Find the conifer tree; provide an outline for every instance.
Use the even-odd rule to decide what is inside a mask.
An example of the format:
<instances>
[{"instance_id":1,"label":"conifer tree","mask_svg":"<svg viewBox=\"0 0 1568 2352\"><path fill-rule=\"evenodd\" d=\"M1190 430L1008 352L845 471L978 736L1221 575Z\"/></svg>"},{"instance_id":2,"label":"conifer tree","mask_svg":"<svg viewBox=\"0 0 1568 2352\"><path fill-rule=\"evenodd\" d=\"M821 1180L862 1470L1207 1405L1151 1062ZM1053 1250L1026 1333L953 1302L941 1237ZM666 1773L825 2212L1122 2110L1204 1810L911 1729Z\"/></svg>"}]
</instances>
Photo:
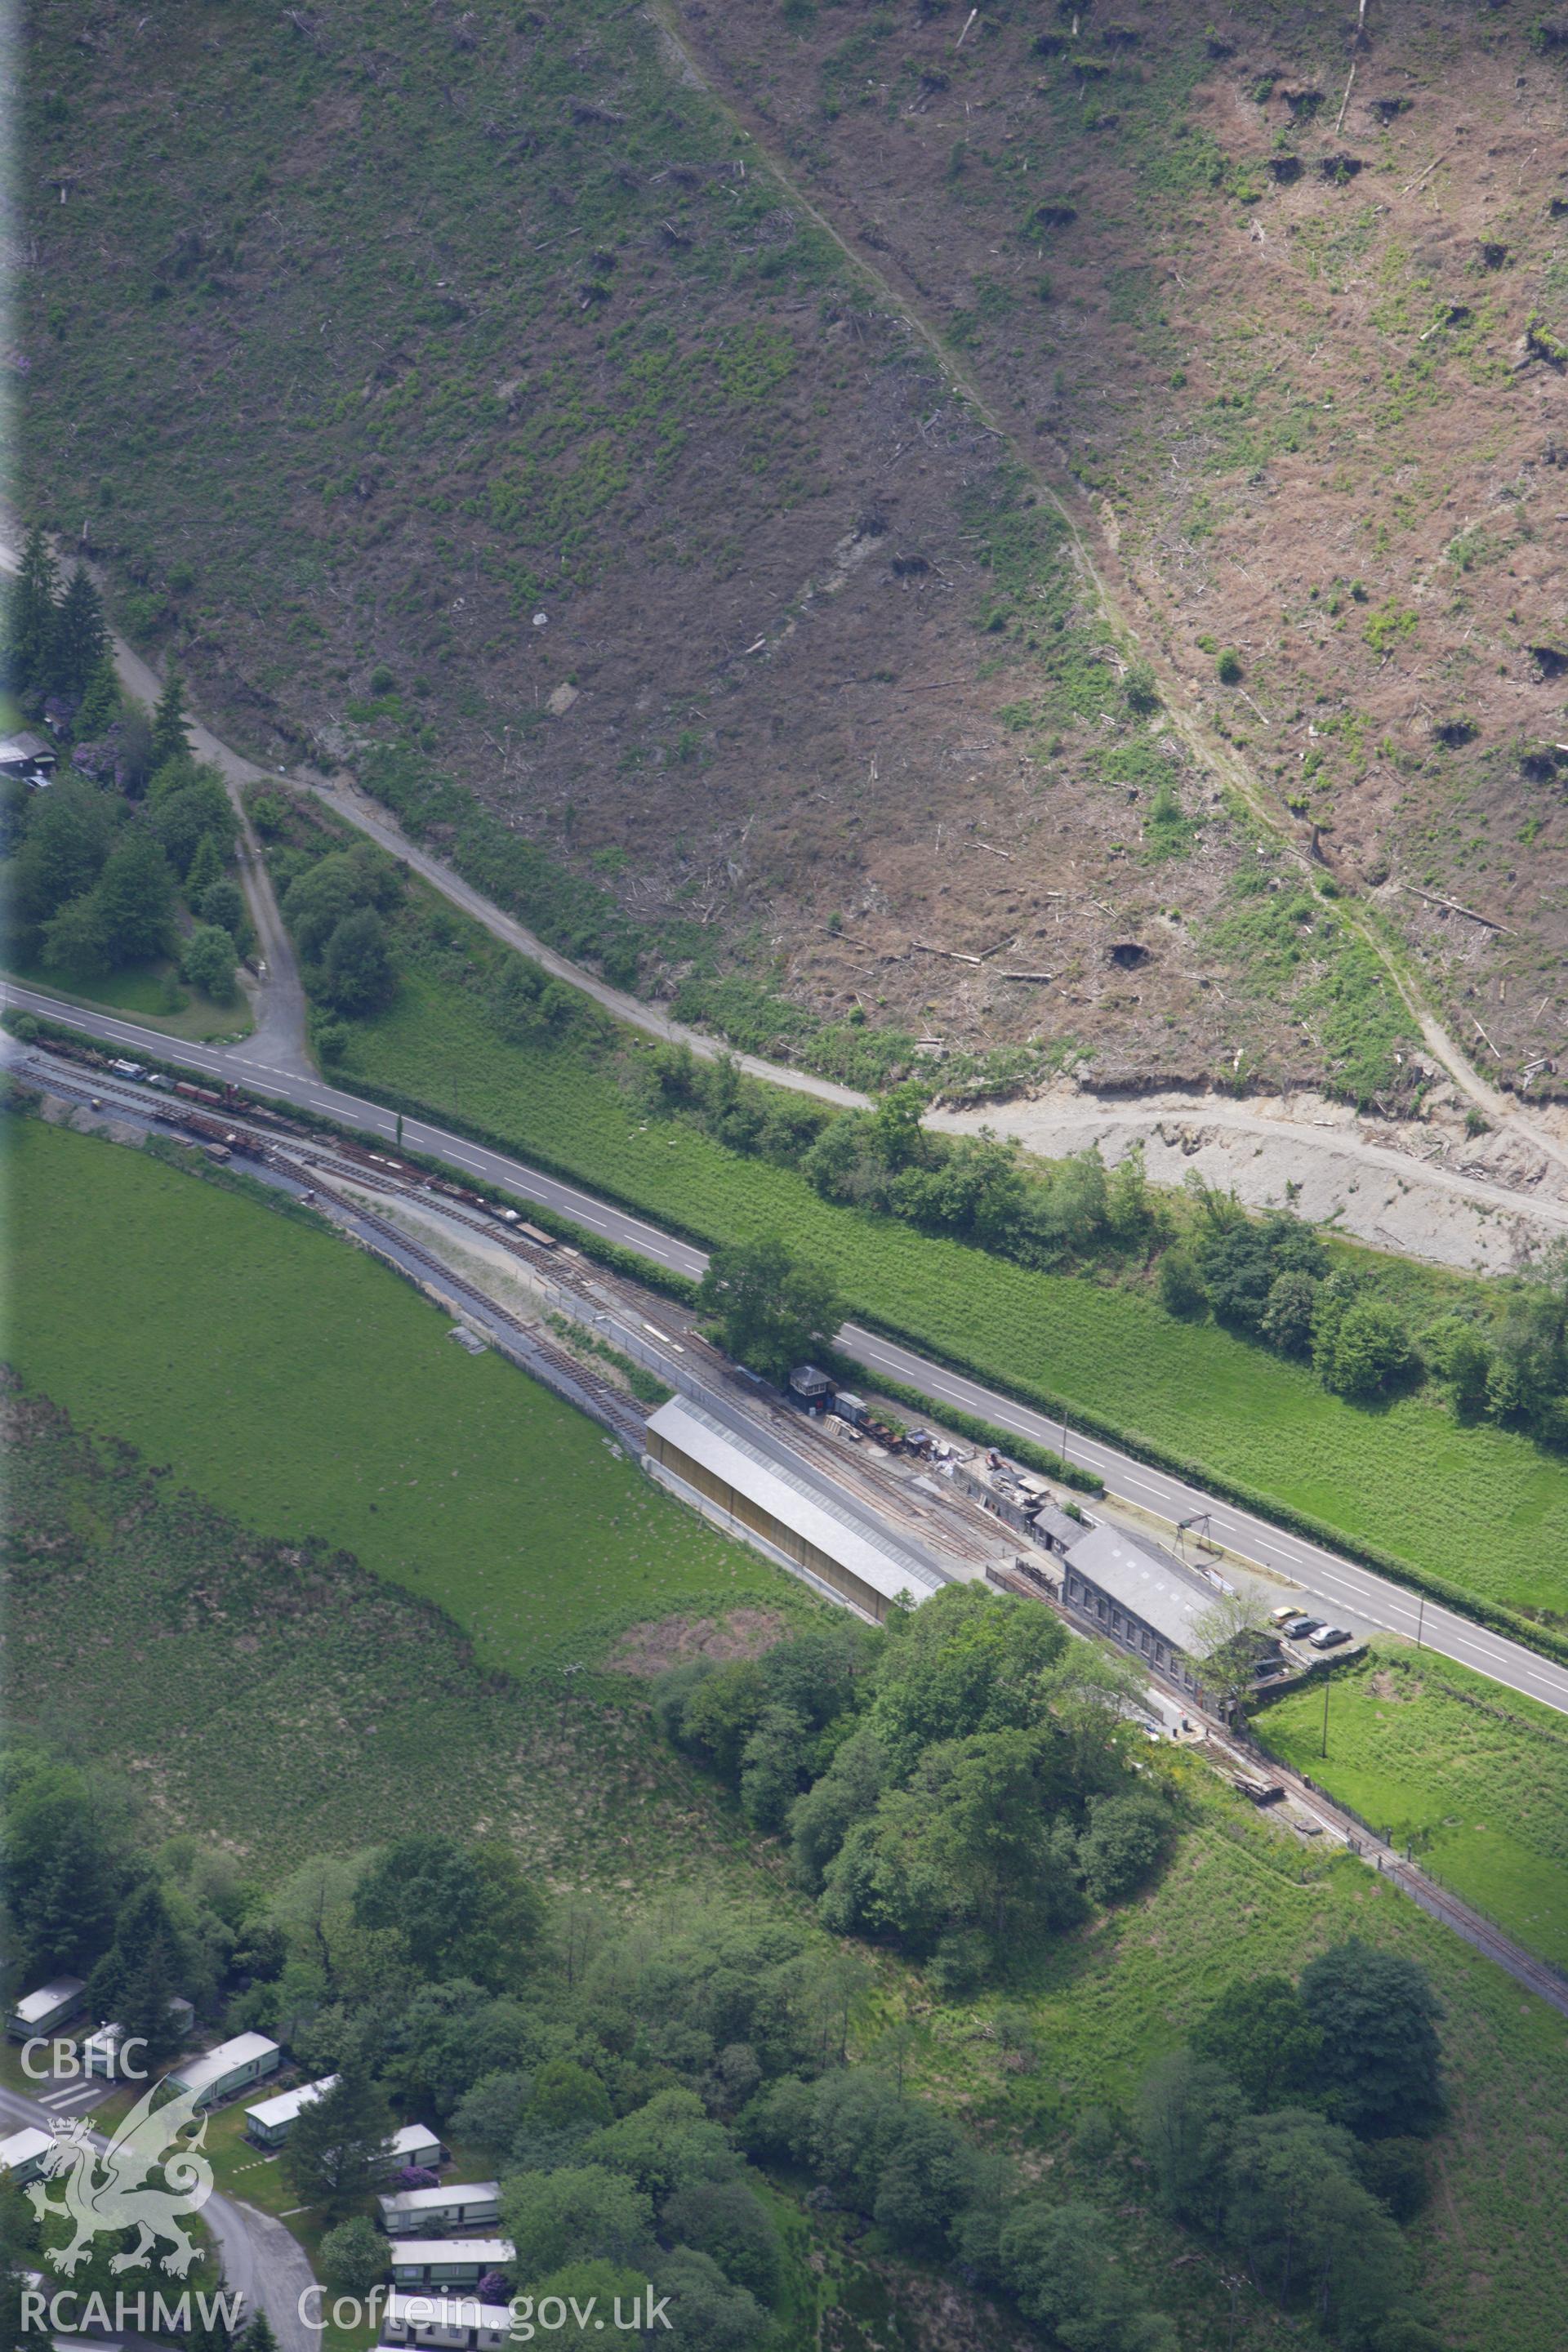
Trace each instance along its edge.
<instances>
[{"instance_id":1,"label":"conifer tree","mask_svg":"<svg viewBox=\"0 0 1568 2352\"><path fill-rule=\"evenodd\" d=\"M168 2011L171 1999L181 1991L182 1952L163 1895L154 1881L147 1881L131 1895L117 1916L113 1943L93 1972L89 1988L89 2000L103 2020L120 2022L127 2034L146 2042L145 2061L153 2065L173 2052L178 2038Z\"/></svg>"},{"instance_id":2,"label":"conifer tree","mask_svg":"<svg viewBox=\"0 0 1568 2352\"><path fill-rule=\"evenodd\" d=\"M236 2343L236 2352L278 2352L278 2346L275 2333L264 2312L258 2308Z\"/></svg>"},{"instance_id":3,"label":"conifer tree","mask_svg":"<svg viewBox=\"0 0 1568 2352\"><path fill-rule=\"evenodd\" d=\"M77 564L58 611L47 682L54 692L79 703L95 674L110 655L110 643L100 596L84 566Z\"/></svg>"},{"instance_id":4,"label":"conifer tree","mask_svg":"<svg viewBox=\"0 0 1568 2352\"><path fill-rule=\"evenodd\" d=\"M188 760L190 756L183 677L172 664L153 714L151 765L153 775L169 761Z\"/></svg>"},{"instance_id":5,"label":"conifer tree","mask_svg":"<svg viewBox=\"0 0 1568 2352\"><path fill-rule=\"evenodd\" d=\"M120 688L111 659L105 658L97 667L89 680L73 724L78 741L87 742L95 740L102 736L117 717L121 703Z\"/></svg>"},{"instance_id":6,"label":"conifer tree","mask_svg":"<svg viewBox=\"0 0 1568 2352\"><path fill-rule=\"evenodd\" d=\"M8 600L6 662L7 682L14 691L22 692L46 687L57 625L59 589L57 567L41 526L36 526L28 534L17 575L12 584Z\"/></svg>"},{"instance_id":7,"label":"conifer tree","mask_svg":"<svg viewBox=\"0 0 1568 2352\"><path fill-rule=\"evenodd\" d=\"M224 861L221 848L216 835L206 832L199 840L184 880L185 894L192 907L195 907L207 888L224 878Z\"/></svg>"},{"instance_id":8,"label":"conifer tree","mask_svg":"<svg viewBox=\"0 0 1568 2352\"><path fill-rule=\"evenodd\" d=\"M281 2161L285 2179L300 2198L334 2215L353 2205L381 2177L393 2128L391 2111L377 2085L363 2073L345 2067L332 2089L303 2107L291 2128Z\"/></svg>"},{"instance_id":9,"label":"conifer tree","mask_svg":"<svg viewBox=\"0 0 1568 2352\"><path fill-rule=\"evenodd\" d=\"M199 2293L194 2299L193 2321L188 2340L190 2352L230 2352L231 2336L224 2318L222 2302L216 2298L205 2303Z\"/></svg>"}]
</instances>

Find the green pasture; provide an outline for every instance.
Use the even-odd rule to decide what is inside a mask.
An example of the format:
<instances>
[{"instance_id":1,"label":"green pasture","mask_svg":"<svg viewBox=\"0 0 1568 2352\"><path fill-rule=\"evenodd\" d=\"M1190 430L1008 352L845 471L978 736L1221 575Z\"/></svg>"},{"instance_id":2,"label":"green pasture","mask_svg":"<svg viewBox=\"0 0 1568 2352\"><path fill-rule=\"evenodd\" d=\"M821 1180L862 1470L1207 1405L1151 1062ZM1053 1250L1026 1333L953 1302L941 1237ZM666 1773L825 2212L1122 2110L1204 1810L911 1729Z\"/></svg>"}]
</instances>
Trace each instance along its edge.
<instances>
[{"instance_id":1,"label":"green pasture","mask_svg":"<svg viewBox=\"0 0 1568 2352\"><path fill-rule=\"evenodd\" d=\"M469 1124L708 1242L772 1233L832 1270L851 1310L1022 1394L1060 1399L1154 1444L1503 1604L1568 1610L1568 1468L1523 1437L1489 1426L1462 1427L1436 1399L1408 1398L1373 1410L1331 1396L1311 1372L1232 1338L1215 1326L1177 1322L1148 1297L1085 1278L1037 1273L894 1221L827 1203L794 1171L735 1154L688 1125L647 1115L610 1069L574 1049L501 1041L476 995L414 968L389 1011L354 1033L342 1076L406 1095L441 1119Z\"/></svg>"},{"instance_id":2,"label":"green pasture","mask_svg":"<svg viewBox=\"0 0 1568 2352\"><path fill-rule=\"evenodd\" d=\"M1305 1689L1279 1699L1258 1717L1254 1727L1269 1749L1303 1770L1415 1855L1525 1945L1568 1969L1568 1719L1447 1660L1384 1642L1355 1667L1332 1677L1327 1758L1321 1756L1322 1705L1318 1689Z\"/></svg>"},{"instance_id":3,"label":"green pasture","mask_svg":"<svg viewBox=\"0 0 1568 2352\"><path fill-rule=\"evenodd\" d=\"M1002 2076L991 2097L975 2086L973 2104L992 2108L999 2122L1046 2134L1097 2102L1124 2112L1148 2063L1175 2045L1233 1977L1277 1971L1292 1975L1321 1948L1352 1935L1400 1948L1422 1961L1447 2007L1442 2035L1454 2113L1428 2156L1433 2200L1413 2227L1417 2263L1446 2344L1467 2352L1556 2352L1563 2340L1557 2227L1568 2189L1568 2024L1350 1858L1327 1863L1278 1831L1238 1817L1226 1799L1198 1792L1199 1816L1161 1881L1143 1900L1050 1952L1028 2001L1039 2056L1027 2074ZM963 2065L973 2065L973 2028L954 2018L950 2030Z\"/></svg>"},{"instance_id":4,"label":"green pasture","mask_svg":"<svg viewBox=\"0 0 1568 2352\"><path fill-rule=\"evenodd\" d=\"M659 1494L590 1422L491 1352L474 1359L448 1342L449 1318L354 1249L123 1149L26 1120L5 1128L15 1250L8 1349L22 1379L89 1425L115 1433L251 1527L351 1549L368 1570L441 1605L471 1636L480 1661L526 1677L564 1654L595 1654L614 1629L637 1617L776 1592L787 1580Z\"/></svg>"},{"instance_id":5,"label":"green pasture","mask_svg":"<svg viewBox=\"0 0 1568 2352\"><path fill-rule=\"evenodd\" d=\"M196 1042L247 1036L255 1024L248 998L237 988L233 1004L220 1005L182 983L175 982L176 1003L171 1008L166 989L174 967L164 959L93 976L88 982L39 964L25 964L12 958L4 968L16 981L77 1005L110 1011L174 1037Z\"/></svg>"}]
</instances>

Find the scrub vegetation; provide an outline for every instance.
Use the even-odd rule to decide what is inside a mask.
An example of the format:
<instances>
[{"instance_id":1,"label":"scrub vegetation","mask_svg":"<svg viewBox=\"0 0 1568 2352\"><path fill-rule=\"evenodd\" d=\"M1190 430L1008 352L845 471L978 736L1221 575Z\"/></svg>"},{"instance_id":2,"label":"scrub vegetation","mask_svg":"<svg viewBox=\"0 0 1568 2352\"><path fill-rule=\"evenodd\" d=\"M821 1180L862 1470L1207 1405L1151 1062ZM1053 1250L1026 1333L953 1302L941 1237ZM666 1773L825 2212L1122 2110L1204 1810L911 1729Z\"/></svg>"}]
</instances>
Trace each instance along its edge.
<instances>
[{"instance_id":1,"label":"scrub vegetation","mask_svg":"<svg viewBox=\"0 0 1568 2352\"><path fill-rule=\"evenodd\" d=\"M104 25L86 46L63 8L29 21L29 172L67 198L37 208L40 270L28 274L28 429L38 518L82 535L136 644L189 665L205 709L260 759L344 767L547 938L752 1046L867 1082L908 1072L934 1015L955 1077L1005 1083L1073 1052L1116 1069L1171 1062L1232 1068L1236 1041L1199 984L1230 952L1210 940L1257 829L1171 711L1158 675L1104 614L1037 470L1063 390L997 429L966 377L1012 339L1057 352L1058 306L1043 258L1082 236L1077 199L1013 171L999 253L946 317L886 275L891 240L862 224L847 254L650 19L589 0L566 17L485 7L436 21L353 5L300 26L226 3L201 19ZM1307 971L1252 1005L1258 1053L1287 1064L1320 1017L1323 1076L1346 1091L1403 1087L1397 998L1342 926L1323 919ZM1110 323L1145 354L1168 343L1152 269L1111 271ZM846 42L829 120L861 111L860 65L885 67L890 16ZM961 215L994 203L996 157L961 140L942 184ZM1225 177L1214 139L1193 134L1172 184L1190 203ZM1140 107L1185 103L1197 52L1178 36ZM123 168L110 186L83 156L109 123ZM910 89L909 131L948 83L936 66ZM816 132L785 141L785 173L814 174ZM1144 958L1136 989L1116 960L1130 940ZM979 974L981 950L1010 938L1019 950ZM175 90L196 118L167 135Z\"/></svg>"},{"instance_id":2,"label":"scrub vegetation","mask_svg":"<svg viewBox=\"0 0 1568 2352\"><path fill-rule=\"evenodd\" d=\"M766 1801L849 1780L853 1738L885 1735L928 1780L940 1761L932 1733L1005 1745L1021 1735L942 1714L1028 1701L1037 1665L1056 1739L1081 1757L1103 1697L981 1635L1024 1612L978 1595L880 1637L825 1615L784 1580L684 1581L678 1550L631 1596L678 1657L681 1617L755 1653L795 1625L823 1627L847 1664L851 1737L793 1748L776 1719L791 1655L684 1675L682 1729L706 1755L739 1742L739 1805L653 1738L599 1601L505 1672L488 1582L478 1573L411 1595L407 1556L438 1548L405 1501L375 1578L323 1528L311 1541L278 1478L216 1501L233 1431L277 1407L267 1327L290 1294L281 1265L265 1300L233 1277L248 1256L307 1251L317 1336L351 1431L360 1393L386 1418L389 1350L405 1384L429 1381L417 1300L334 1241L132 1153L26 1122L9 1127L16 1195L48 1248L47 1204L71 1167L79 1255L132 1218L155 1241L172 1187L182 1247L161 1271L201 1381L177 1381L155 1342L153 1292L139 1295L139 1391L121 1328L21 1294L16 1322L36 1385L8 1401L21 1512L12 1537L20 1730L67 1744L79 1769L130 1783L132 1847L160 1853L155 1874L174 1938L195 1932L231 2022L281 2026L315 2072L348 2057L404 2115L440 2121L510 2177L513 2219L546 2230L560 2172L606 2171L651 2199L650 2247L711 2226L709 2260L763 2305L789 2269L731 2273L762 2242L726 2191L722 2219L637 2169L701 2144L706 2180L739 2179L784 2231L820 2231L821 2277L865 2297L868 2255L918 2343L920 2272L958 2258L1044 2324L1093 2311L1111 2343L1158 2345L1155 2313L1203 2343L1228 2322L1224 2269L1238 2250L1255 2274L1237 2309L1237 2346L1270 2341L1278 2303L1306 2317L1315 2271L1286 2270L1271 2212L1232 2193L1265 2140L1294 2179L1319 2183L1298 2215L1303 2247L1351 2227L1370 2320L1412 2296L1456 2343L1549 2352L1557 2313L1547 2226L1560 2188L1548 2158L1512 2176L1521 2116L1553 2148L1563 2027L1352 1864L1304 1853L1173 1757L1133 1801L1164 1812L1141 1894L1102 1908L1111 1822L1096 1820L1046 1861L1071 1907L1049 1937L989 1945L996 1981L961 1988L964 1920L873 1922L872 1964L835 1944L752 1846ZM1423 2147L1384 2158L1362 2111L1287 2113L1248 2075L1231 2092L1201 2074L1213 2164L1204 2181L1162 2171L1151 2152L1184 2038L1200 2065L1208 2012L1231 1995L1238 1919L1247 1920L1248 1979L1273 1971L1309 1996L1308 1962L1353 1940L1415 1960L1440 1994L1446 2113ZM351 1916L368 1850L450 1836L450 1790L462 1785L465 1834L524 1853L558 1895L522 2008L563 1969L639 2015L603 2063L581 2033L523 2027L510 1993L405 1992L380 1939L405 1929ZM874 1801L867 1856L888 1884L933 1892L944 1853L975 1879L965 1840L919 1854L897 1836L898 1789ZM726 1952L767 1995L777 2051L709 2010ZM703 1933L660 1924L661 1889L675 1883L728 1906ZM475 1570L510 1559L517 1530L478 1513L462 1528ZM462 1426L492 1452L506 1439L482 1389L465 1385ZM79 1855L56 1923L68 1928L99 1882ZM122 1653L93 1639L118 1592L135 1632ZM549 1464L588 1486L563 1411ZM829 2188L839 2217L790 2220L812 2186ZM208 1363L189 1336L220 1319L234 1346ZM317 1981L324 1902L337 1998ZM564 2084L541 2072L568 2059L601 2085ZM407 1308L406 1328L366 1308L371 1290ZM182 1741L167 1738L170 1685L184 1692ZM605 1560L626 1510L589 1528ZM421 1385L425 1423L441 1427L441 1391ZM762 2173L736 2175L710 2127ZM991 2234L964 2219L976 2180ZM845 1678L808 1674L811 1706ZM1023 2157L1024 2187L986 2166ZM640 1915L632 1964L617 1919ZM113 1953L114 1901L96 1932ZM461 1374L487 1367L437 1348ZM282 1534L251 1533L264 1507Z\"/></svg>"},{"instance_id":3,"label":"scrub vegetation","mask_svg":"<svg viewBox=\"0 0 1568 2352\"><path fill-rule=\"evenodd\" d=\"M388 925L396 986L384 1011L330 1027L333 1068L349 1086L491 1139L707 1244L772 1240L826 1277L848 1311L995 1382L1297 1513L1493 1605L1540 1614L1568 1613L1568 1591L1552 1565L1552 1528L1568 1523L1568 1473L1530 1431L1554 1438L1563 1375L1564 1288L1558 1266L1508 1282L1465 1283L1321 1238L1293 1217L1251 1220L1215 1192L1172 1196L1144 1185L1136 1160L1109 1173L1093 1154L1055 1165L1025 1161L1002 1144L926 1135L918 1126L919 1088L891 1088L873 1113L843 1113L633 1036L413 883ZM276 866L285 883L340 856L311 821Z\"/></svg>"},{"instance_id":4,"label":"scrub vegetation","mask_svg":"<svg viewBox=\"0 0 1568 2352\"><path fill-rule=\"evenodd\" d=\"M10 683L47 728L50 775L0 779L0 899L5 910L6 959L19 976L88 1001L143 1013L184 1036L244 1033L251 1024L237 980L237 962L255 946L234 864L238 825L221 777L191 757L180 677L172 674L152 718L120 693L99 591L79 563L64 587L41 531L32 532L8 594L6 664Z\"/></svg>"}]
</instances>

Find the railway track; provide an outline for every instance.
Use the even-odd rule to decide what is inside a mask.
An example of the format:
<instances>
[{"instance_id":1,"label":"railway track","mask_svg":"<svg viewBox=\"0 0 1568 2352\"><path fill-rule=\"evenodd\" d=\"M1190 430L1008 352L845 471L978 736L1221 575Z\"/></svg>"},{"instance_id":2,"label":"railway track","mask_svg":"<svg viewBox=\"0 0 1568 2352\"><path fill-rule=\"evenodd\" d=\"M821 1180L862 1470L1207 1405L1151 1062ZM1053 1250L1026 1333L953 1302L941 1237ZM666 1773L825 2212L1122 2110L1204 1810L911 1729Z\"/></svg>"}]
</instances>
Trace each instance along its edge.
<instances>
[{"instance_id":1,"label":"railway track","mask_svg":"<svg viewBox=\"0 0 1568 2352\"><path fill-rule=\"evenodd\" d=\"M573 1355L492 1301L417 1242L360 1203L339 1202L353 1229L395 1270L415 1278L479 1326L500 1350L612 1432L638 1458L645 1447L644 1418L634 1401ZM66 1077L52 1069L40 1073L51 1094L109 1112L119 1108L138 1120L203 1142L233 1137L234 1150L293 1179L305 1189L333 1178L395 1197L423 1190L420 1181L364 1165L352 1151L320 1149L265 1124L253 1112L225 1109L221 1117L139 1087ZM512 1238L506 1228L464 1211L460 1203L443 1198L442 1209L489 1240Z\"/></svg>"},{"instance_id":2,"label":"railway track","mask_svg":"<svg viewBox=\"0 0 1568 2352\"><path fill-rule=\"evenodd\" d=\"M1226 1757L1227 1764L1238 1764L1254 1774L1260 1769L1285 1787L1297 1802L1343 1838L1347 1847L1430 1916L1562 2014L1568 2018L1568 1978L1513 1941L1501 1928L1430 1877L1424 1870L1342 1810L1320 1786L1258 1748L1232 1743L1229 1738L1212 1734L1209 1744Z\"/></svg>"},{"instance_id":3,"label":"railway track","mask_svg":"<svg viewBox=\"0 0 1568 2352\"><path fill-rule=\"evenodd\" d=\"M402 1270L405 1261L419 1268L441 1297L458 1298L472 1319L487 1333L507 1335L499 1344L525 1369L537 1371L547 1365L549 1385L564 1391L639 1456L645 1449L644 1417L630 1399L569 1353L500 1307L419 1244L370 1210L355 1209L350 1213L384 1244L381 1254Z\"/></svg>"},{"instance_id":4,"label":"railway track","mask_svg":"<svg viewBox=\"0 0 1568 2352\"><path fill-rule=\"evenodd\" d=\"M383 1260L473 1322L511 1360L577 1404L637 1456L644 1450L644 1418L629 1398L564 1349L514 1317L373 1209L333 1197L348 1225ZM1254 1774L1260 1767L1402 1894L1560 2014L1568 2016L1568 1980L1338 1807L1316 1784L1212 1723L1208 1743L1227 1765ZM491 1243L500 1241L524 1264L540 1265L544 1246L521 1240L507 1226L479 1213L476 1202L356 1146L329 1145L268 1123L267 1114L222 1108L221 1132L236 1137L236 1149L308 1189L320 1181L345 1182L393 1198L416 1195L437 1200L443 1215ZM203 1110L126 1082L67 1075L52 1065L36 1075L50 1094L105 1111L121 1110L141 1123L201 1138L219 1123L210 1108ZM549 1259L552 1285L592 1304L596 1294L572 1264Z\"/></svg>"}]
</instances>

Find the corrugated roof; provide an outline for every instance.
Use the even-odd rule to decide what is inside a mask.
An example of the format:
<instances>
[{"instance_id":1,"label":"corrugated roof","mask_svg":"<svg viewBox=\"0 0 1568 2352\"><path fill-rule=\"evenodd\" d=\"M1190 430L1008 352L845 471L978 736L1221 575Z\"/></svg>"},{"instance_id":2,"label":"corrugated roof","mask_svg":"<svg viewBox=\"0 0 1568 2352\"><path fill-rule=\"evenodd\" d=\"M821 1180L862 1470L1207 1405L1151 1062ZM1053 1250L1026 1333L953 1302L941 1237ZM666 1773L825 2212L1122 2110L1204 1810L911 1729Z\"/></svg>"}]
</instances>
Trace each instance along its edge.
<instances>
[{"instance_id":1,"label":"corrugated roof","mask_svg":"<svg viewBox=\"0 0 1568 2352\"><path fill-rule=\"evenodd\" d=\"M514 2260L514 2242L504 2239L466 2239L455 2237L426 2240L407 2239L390 2242L386 2251L395 2276L399 2267L426 2267L455 2263L503 2270Z\"/></svg>"},{"instance_id":2,"label":"corrugated roof","mask_svg":"<svg viewBox=\"0 0 1568 2352\"><path fill-rule=\"evenodd\" d=\"M510 2329L512 2321L509 2304L481 2304L475 2294L454 2293L442 2289L410 2290L395 2288L386 2295L385 2315L389 2322L426 2326L431 2326L495 2327Z\"/></svg>"},{"instance_id":3,"label":"corrugated roof","mask_svg":"<svg viewBox=\"0 0 1568 2352\"><path fill-rule=\"evenodd\" d=\"M768 1450L751 1434L732 1427L686 1397L677 1396L648 1418L647 1427L826 1555L881 1597L892 1601L907 1591L917 1603L952 1580L933 1557L868 1514L858 1513L837 1490L816 1483L803 1466L786 1455Z\"/></svg>"},{"instance_id":4,"label":"corrugated roof","mask_svg":"<svg viewBox=\"0 0 1568 2352\"><path fill-rule=\"evenodd\" d=\"M73 1976L61 1976L17 2000L12 2013L23 2022L32 2022L49 2016L67 2000L79 1997L85 1990L85 1980Z\"/></svg>"},{"instance_id":5,"label":"corrugated roof","mask_svg":"<svg viewBox=\"0 0 1568 2352\"><path fill-rule=\"evenodd\" d=\"M498 2204L500 2192L499 2180L472 2183L447 2183L381 2196L378 2200L384 2211L399 2217L475 2204Z\"/></svg>"},{"instance_id":6,"label":"corrugated roof","mask_svg":"<svg viewBox=\"0 0 1568 2352\"><path fill-rule=\"evenodd\" d=\"M1114 1528L1100 1525L1082 1537L1066 1555L1067 1563L1189 1656L1202 1656L1206 1645L1198 1623L1220 1596L1158 1545L1135 1543Z\"/></svg>"}]
</instances>

